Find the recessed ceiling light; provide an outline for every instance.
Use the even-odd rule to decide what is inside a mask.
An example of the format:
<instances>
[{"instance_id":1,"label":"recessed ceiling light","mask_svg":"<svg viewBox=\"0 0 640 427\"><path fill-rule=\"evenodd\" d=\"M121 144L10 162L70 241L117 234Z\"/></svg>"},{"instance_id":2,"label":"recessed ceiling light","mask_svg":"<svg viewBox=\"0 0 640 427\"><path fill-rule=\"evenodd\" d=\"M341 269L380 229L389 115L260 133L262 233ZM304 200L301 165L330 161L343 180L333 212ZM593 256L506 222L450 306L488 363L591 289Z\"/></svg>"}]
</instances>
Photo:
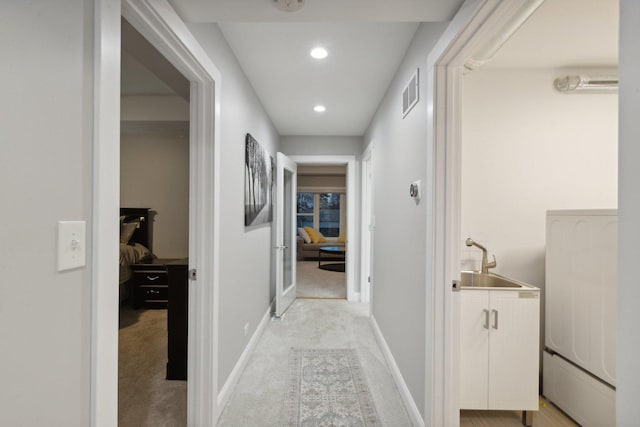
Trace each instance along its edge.
<instances>
[{"instance_id":1,"label":"recessed ceiling light","mask_svg":"<svg viewBox=\"0 0 640 427\"><path fill-rule=\"evenodd\" d=\"M323 59L327 57L328 56L328 52L325 48L319 47L314 47L310 52L310 54L313 58L318 59Z\"/></svg>"},{"instance_id":2,"label":"recessed ceiling light","mask_svg":"<svg viewBox=\"0 0 640 427\"><path fill-rule=\"evenodd\" d=\"M273 5L278 9L282 11L289 12L294 12L300 9L304 5L304 0L273 0Z\"/></svg>"},{"instance_id":3,"label":"recessed ceiling light","mask_svg":"<svg viewBox=\"0 0 640 427\"><path fill-rule=\"evenodd\" d=\"M324 112L326 111L326 107L322 105L317 105L314 107L314 111L320 113Z\"/></svg>"}]
</instances>

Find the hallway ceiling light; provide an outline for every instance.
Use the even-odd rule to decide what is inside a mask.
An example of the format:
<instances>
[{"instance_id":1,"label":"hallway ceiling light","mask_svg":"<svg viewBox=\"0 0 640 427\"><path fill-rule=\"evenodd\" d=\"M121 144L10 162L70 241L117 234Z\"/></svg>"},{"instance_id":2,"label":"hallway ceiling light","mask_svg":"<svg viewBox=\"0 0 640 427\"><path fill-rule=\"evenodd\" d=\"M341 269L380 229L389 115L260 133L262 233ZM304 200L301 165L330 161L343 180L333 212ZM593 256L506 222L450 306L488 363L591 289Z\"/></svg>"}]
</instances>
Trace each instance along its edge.
<instances>
[{"instance_id":1,"label":"hallway ceiling light","mask_svg":"<svg viewBox=\"0 0 640 427\"><path fill-rule=\"evenodd\" d=\"M328 52L325 48L319 47L314 47L310 52L310 54L313 58L318 59L323 59L327 57L328 56Z\"/></svg>"},{"instance_id":2,"label":"hallway ceiling light","mask_svg":"<svg viewBox=\"0 0 640 427\"><path fill-rule=\"evenodd\" d=\"M314 107L314 111L320 113L324 112L326 111L326 107L322 105L317 105Z\"/></svg>"},{"instance_id":3,"label":"hallway ceiling light","mask_svg":"<svg viewBox=\"0 0 640 427\"><path fill-rule=\"evenodd\" d=\"M273 6L282 11L290 12L294 12L300 9L304 5L304 0L273 0Z\"/></svg>"}]
</instances>

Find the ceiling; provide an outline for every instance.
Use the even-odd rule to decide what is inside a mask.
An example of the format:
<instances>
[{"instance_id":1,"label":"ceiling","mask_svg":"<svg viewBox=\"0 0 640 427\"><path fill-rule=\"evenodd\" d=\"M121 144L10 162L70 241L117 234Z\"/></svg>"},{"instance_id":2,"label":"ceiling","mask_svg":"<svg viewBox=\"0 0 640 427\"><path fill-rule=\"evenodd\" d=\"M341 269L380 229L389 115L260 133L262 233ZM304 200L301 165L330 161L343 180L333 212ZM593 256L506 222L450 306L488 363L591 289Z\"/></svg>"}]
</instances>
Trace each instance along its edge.
<instances>
[{"instance_id":1,"label":"ceiling","mask_svg":"<svg viewBox=\"0 0 640 427\"><path fill-rule=\"evenodd\" d=\"M619 16L618 0L546 0L511 38L485 67L490 68L604 68L617 67L618 61L618 20Z\"/></svg>"},{"instance_id":2,"label":"ceiling","mask_svg":"<svg viewBox=\"0 0 640 427\"><path fill-rule=\"evenodd\" d=\"M296 12L284 12L273 7L271 0L169 0L185 22L217 22L268 114L281 135L363 135L386 91L411 41L420 22L450 21L464 0L306 0L302 9ZM310 58L309 51L317 44L329 49L329 57L320 61ZM325 105L326 113L315 113L312 108L318 104Z\"/></svg>"},{"instance_id":3,"label":"ceiling","mask_svg":"<svg viewBox=\"0 0 640 427\"><path fill-rule=\"evenodd\" d=\"M267 112L281 135L363 135L406 51L420 22L450 20L463 0L306 0L301 11L290 13L277 11L268 0L169 0L185 22L217 22ZM484 68L537 68L616 67L618 46L618 0L546 0L535 13ZM123 55L123 67L151 69L166 85L156 84L157 91L175 90L179 86L157 69L157 61L150 61L135 53L134 58ZM320 61L311 58L308 51L317 44L329 49L329 57ZM328 110L320 115L312 110L315 104L324 104ZM154 91L154 88L135 88L130 90Z\"/></svg>"},{"instance_id":4,"label":"ceiling","mask_svg":"<svg viewBox=\"0 0 640 427\"><path fill-rule=\"evenodd\" d=\"M170 0L170 2L182 18L187 22L361 22L365 21L374 22L426 22L449 21L463 2L462 0L305 0L304 6L298 12L284 12L272 7L272 0Z\"/></svg>"},{"instance_id":5,"label":"ceiling","mask_svg":"<svg viewBox=\"0 0 640 427\"><path fill-rule=\"evenodd\" d=\"M221 29L262 103L281 135L363 135L387 89L419 24L412 23L221 23ZM322 60L313 59L308 52L316 45L321 45L329 51L329 56ZM323 113L316 113L312 108L318 104L324 105L327 110Z\"/></svg>"},{"instance_id":6,"label":"ceiling","mask_svg":"<svg viewBox=\"0 0 640 427\"><path fill-rule=\"evenodd\" d=\"M121 23L121 95L125 96L164 95L179 96L188 101L190 94L190 82L126 20L122 18Z\"/></svg>"}]
</instances>

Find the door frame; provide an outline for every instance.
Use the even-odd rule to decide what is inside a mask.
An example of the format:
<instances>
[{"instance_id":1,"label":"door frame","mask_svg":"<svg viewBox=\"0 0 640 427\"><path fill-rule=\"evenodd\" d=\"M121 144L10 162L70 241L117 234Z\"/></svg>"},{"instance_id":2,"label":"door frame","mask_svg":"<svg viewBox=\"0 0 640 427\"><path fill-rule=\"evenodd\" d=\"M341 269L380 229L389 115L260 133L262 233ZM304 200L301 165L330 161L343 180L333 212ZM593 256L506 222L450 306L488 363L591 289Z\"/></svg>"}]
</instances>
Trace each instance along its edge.
<instances>
[{"instance_id":1,"label":"door frame","mask_svg":"<svg viewBox=\"0 0 640 427\"><path fill-rule=\"evenodd\" d=\"M504 24L517 14L520 7L526 4L527 0L466 0L437 43L427 57L427 121L427 169L432 171L427 180L427 208L428 215L427 224L427 308L434 315L426 317L426 371L425 386L427 391L425 402L425 426L458 426L460 421L459 414L459 294L452 291L452 282L460 278L461 221L460 217L461 197L461 163L462 85L464 65L478 50L493 42L510 29Z\"/></svg>"},{"instance_id":2,"label":"door frame","mask_svg":"<svg viewBox=\"0 0 640 427\"><path fill-rule=\"evenodd\" d=\"M190 97L190 134L189 269L197 269L197 280L189 281L188 398L187 425L213 425L219 414L218 399L218 295L220 181L219 176L220 106L220 72L166 0L95 0L94 123L92 283L91 386L91 426L117 426L118 390L118 319L119 301L117 284L118 272L118 241L120 142L120 21L122 15L191 82Z\"/></svg>"},{"instance_id":3,"label":"door frame","mask_svg":"<svg viewBox=\"0 0 640 427\"><path fill-rule=\"evenodd\" d=\"M361 302L361 292L356 292L355 288L356 278L356 220L356 201L359 197L359 193L356 187L356 155L288 155L290 159L299 164L334 165L347 165L347 184L346 188L347 208L346 270L347 282L347 301L352 302Z\"/></svg>"},{"instance_id":4,"label":"door frame","mask_svg":"<svg viewBox=\"0 0 640 427\"><path fill-rule=\"evenodd\" d=\"M373 282L371 264L373 257L373 233L374 229L373 214L373 155L374 148L372 143L365 150L360 158L361 176L360 195L361 193L361 203L360 246L360 280L361 302L371 304L372 294L371 290Z\"/></svg>"}]
</instances>

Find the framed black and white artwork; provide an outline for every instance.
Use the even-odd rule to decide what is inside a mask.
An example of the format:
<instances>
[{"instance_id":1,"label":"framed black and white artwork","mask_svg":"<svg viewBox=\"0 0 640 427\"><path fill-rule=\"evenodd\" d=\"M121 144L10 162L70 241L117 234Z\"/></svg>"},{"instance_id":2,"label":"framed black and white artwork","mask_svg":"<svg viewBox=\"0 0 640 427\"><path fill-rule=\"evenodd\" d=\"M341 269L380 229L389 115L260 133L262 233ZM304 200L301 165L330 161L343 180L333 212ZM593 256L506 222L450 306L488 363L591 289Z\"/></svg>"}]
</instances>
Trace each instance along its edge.
<instances>
[{"instance_id":1,"label":"framed black and white artwork","mask_svg":"<svg viewBox=\"0 0 640 427\"><path fill-rule=\"evenodd\" d=\"M244 199L245 211L245 226L252 226L270 222L272 221L273 213L273 203L272 203L274 163L273 159L255 139L247 132L245 144L245 195Z\"/></svg>"}]
</instances>

